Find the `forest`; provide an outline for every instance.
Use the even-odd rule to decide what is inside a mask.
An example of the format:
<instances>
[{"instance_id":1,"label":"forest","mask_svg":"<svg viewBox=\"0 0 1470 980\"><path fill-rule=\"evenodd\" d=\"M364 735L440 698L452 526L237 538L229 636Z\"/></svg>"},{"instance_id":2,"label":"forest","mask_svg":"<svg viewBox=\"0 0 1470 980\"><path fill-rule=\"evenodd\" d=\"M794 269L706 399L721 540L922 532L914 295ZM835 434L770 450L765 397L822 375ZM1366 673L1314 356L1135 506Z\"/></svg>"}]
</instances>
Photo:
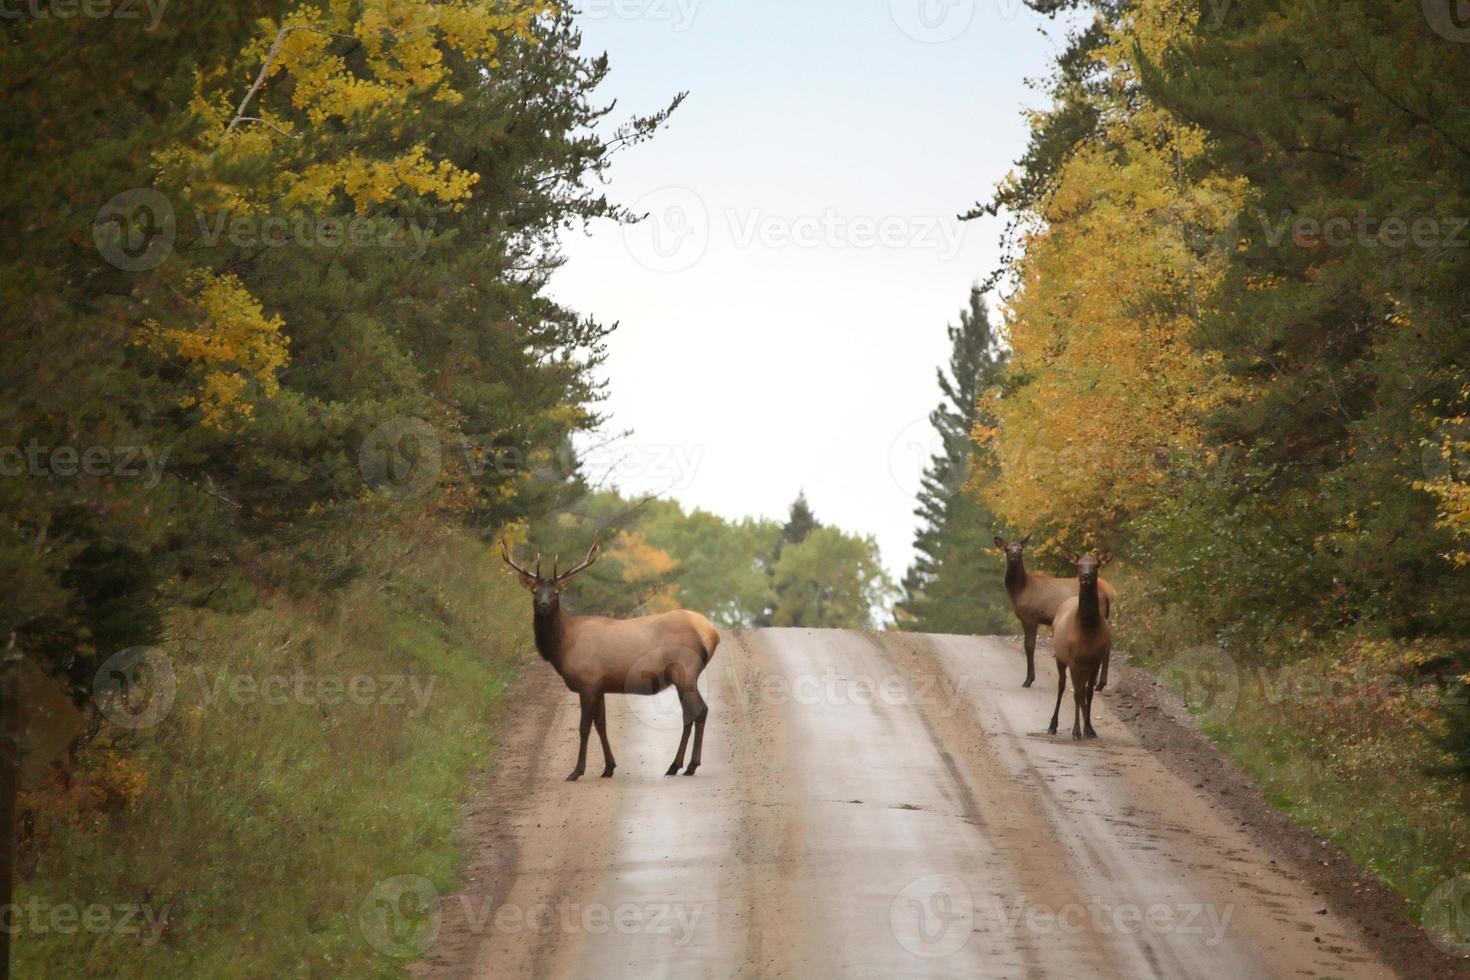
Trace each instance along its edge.
<instances>
[{"instance_id":1,"label":"forest","mask_svg":"<svg viewBox=\"0 0 1470 980\"><path fill-rule=\"evenodd\" d=\"M1037 90L1028 146L1008 177L954 209L1004 240L1005 260L961 297L931 421L943 444L924 476L913 565L893 583L872 537L831 525L800 489L784 518L726 516L604 485L585 455L608 432L606 359L617 328L553 298L563 238L595 223L640 221L608 185L620 152L655 139L685 101L677 89L651 114L627 114L597 94L613 65L583 49L575 11L540 0L172 0L161 18L5 18L0 264L0 637L21 695L39 711L17 771L15 903L81 894L154 912L141 945L113 931L29 936L13 954L26 976L114 970L124 940L134 975L238 975L243 962L262 972L400 976L401 965L364 947L354 915L382 868L411 860L447 890L461 870L452 835L532 642L525 599L499 568L497 542L552 563L602 541L604 558L577 583L577 611L621 617L697 608L722 630L792 627L1012 636L995 536L1029 534L1035 567L1060 573L1064 551L1106 547L1117 555L1119 649L1181 693L1205 731L1287 811L1415 904L1470 863L1470 33L1446 1L1026 0L1030 9L1079 23ZM356 706L342 691L275 704L246 681L305 673L407 692Z\"/></svg>"}]
</instances>

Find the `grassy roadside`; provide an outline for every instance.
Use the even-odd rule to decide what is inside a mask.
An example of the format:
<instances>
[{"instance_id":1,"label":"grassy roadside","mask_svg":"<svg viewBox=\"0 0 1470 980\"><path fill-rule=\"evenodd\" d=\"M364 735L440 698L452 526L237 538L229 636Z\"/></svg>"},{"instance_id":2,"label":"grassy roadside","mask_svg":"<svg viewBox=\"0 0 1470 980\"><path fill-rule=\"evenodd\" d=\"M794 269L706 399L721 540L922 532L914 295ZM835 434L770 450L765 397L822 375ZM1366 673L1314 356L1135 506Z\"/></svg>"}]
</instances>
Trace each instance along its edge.
<instances>
[{"instance_id":1,"label":"grassy roadside","mask_svg":"<svg viewBox=\"0 0 1470 980\"><path fill-rule=\"evenodd\" d=\"M1132 661L1149 670L1184 700L1199 727L1235 764L1259 782L1270 802L1399 893L1427 926L1435 926L1456 894L1450 883L1470 870L1470 793L1456 780L1432 774L1450 758L1435 741L1441 729L1440 704L1458 688L1420 675L1416 668L1430 658L1429 652L1360 633L1334 635L1298 659L1277 665L1236 661L1185 626L1186 618L1170 612L1154 613L1120 606L1120 630Z\"/></svg>"},{"instance_id":2,"label":"grassy roadside","mask_svg":"<svg viewBox=\"0 0 1470 980\"><path fill-rule=\"evenodd\" d=\"M72 778L26 794L35 814L17 899L17 976L253 977L290 975L395 976L420 948L415 902L379 883L403 874L447 894L458 873L454 834L469 779L493 750L493 725L530 633L521 597L487 548L462 533L427 524L353 543L354 578L342 590L312 598L277 598L246 614L179 611L162 650L176 680L172 706L158 723L133 729L109 725L81 754Z\"/></svg>"}]
</instances>

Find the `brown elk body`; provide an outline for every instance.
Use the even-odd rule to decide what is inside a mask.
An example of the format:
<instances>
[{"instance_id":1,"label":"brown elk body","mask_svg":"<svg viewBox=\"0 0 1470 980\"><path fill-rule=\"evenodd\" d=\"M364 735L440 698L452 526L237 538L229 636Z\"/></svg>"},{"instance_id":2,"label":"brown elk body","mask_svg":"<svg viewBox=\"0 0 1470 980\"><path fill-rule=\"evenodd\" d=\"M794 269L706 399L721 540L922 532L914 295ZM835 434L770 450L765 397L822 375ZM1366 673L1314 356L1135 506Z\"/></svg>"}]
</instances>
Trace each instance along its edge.
<instances>
[{"instance_id":1,"label":"brown elk body","mask_svg":"<svg viewBox=\"0 0 1470 980\"><path fill-rule=\"evenodd\" d=\"M1056 613L1053 625L1053 646L1059 670L1057 701L1048 731L1054 735L1058 728L1060 705L1066 689L1067 675L1071 674L1074 698L1074 723L1072 737L1076 740L1097 738L1091 719L1092 703L1098 677L1110 655L1111 633L1108 618L1104 615L1098 570L1111 559L1111 554L1105 553L1097 557L1090 555L1074 558L1079 572L1079 593L1067 599Z\"/></svg>"},{"instance_id":2,"label":"brown elk body","mask_svg":"<svg viewBox=\"0 0 1470 980\"><path fill-rule=\"evenodd\" d=\"M1024 561L1024 548L1030 539L1030 535L1017 541L1008 541L998 536L994 538L995 543L1006 555L1005 587L1014 612L1023 627L1027 672L1023 687L1031 687L1035 680L1034 653L1037 633L1041 625L1054 626L1055 615L1066 601L1078 595L1078 580L1074 578L1061 578L1027 572ZM1100 580L1099 587L1104 618L1110 618L1112 606L1116 598L1116 591L1110 583ZM1098 690L1106 689L1109 663L1104 662Z\"/></svg>"},{"instance_id":3,"label":"brown elk body","mask_svg":"<svg viewBox=\"0 0 1470 980\"><path fill-rule=\"evenodd\" d=\"M605 762L603 778L612 777L616 765L607 735L605 696L609 694L652 696L672 687L677 689L683 712L683 730L676 757L666 774L671 776L680 771L692 729L695 736L689 765L683 774L692 776L701 763L702 744L708 710L696 684L719 643L719 633L704 616L684 610L627 620L566 614L560 607L560 594L569 580L595 562L599 548L595 542L585 561L568 572L541 578L539 556L534 573L515 564L502 540L502 556L533 596L535 642L540 655L557 671L568 688L580 697L579 753L575 769L566 779L574 781L584 774L590 730L596 726Z\"/></svg>"}]
</instances>

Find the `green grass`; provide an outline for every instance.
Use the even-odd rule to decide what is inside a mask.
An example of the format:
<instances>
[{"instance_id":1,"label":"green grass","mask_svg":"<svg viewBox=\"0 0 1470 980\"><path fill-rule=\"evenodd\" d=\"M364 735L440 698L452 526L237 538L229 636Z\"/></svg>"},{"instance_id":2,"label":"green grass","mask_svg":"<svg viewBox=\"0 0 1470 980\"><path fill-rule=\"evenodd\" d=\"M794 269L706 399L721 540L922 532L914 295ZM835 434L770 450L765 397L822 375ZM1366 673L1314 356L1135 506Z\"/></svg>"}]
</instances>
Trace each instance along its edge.
<instances>
[{"instance_id":1,"label":"green grass","mask_svg":"<svg viewBox=\"0 0 1470 980\"><path fill-rule=\"evenodd\" d=\"M1357 634L1324 637L1313 654L1283 667L1267 668L1240 663L1238 700L1223 718L1217 709L1197 716L1202 731L1260 784L1268 802L1343 851L1355 864L1373 873L1407 900L1412 914L1422 918L1425 900L1440 886L1470 869L1470 792L1457 780L1431 774L1449 760L1436 738L1441 725L1440 703L1449 692L1396 666L1409 660L1398 644ZM1171 609L1162 613L1134 612L1126 626L1130 653L1166 683L1178 680L1166 666L1177 652L1201 645L1205 638Z\"/></svg>"},{"instance_id":2,"label":"green grass","mask_svg":"<svg viewBox=\"0 0 1470 980\"><path fill-rule=\"evenodd\" d=\"M142 918L139 936L113 927L67 928L66 919L22 922L16 939L16 975L133 977L398 976L417 950L413 902L391 904L408 918L384 942L382 905L372 899L376 883L402 875L423 876L446 895L457 881L455 830L471 776L491 757L496 716L530 632L525 602L489 551L466 535L429 526L376 537L352 551L361 573L337 594L274 601L242 616L193 611L176 613L164 651L173 661L178 691L172 709L158 726L131 734L110 728L83 751L74 784L49 813L43 803L16 902L22 908L95 910L138 906L169 921L160 938ZM425 699L404 686L405 703L388 703L386 687L341 700L331 688L296 699L297 675L331 684L362 677L387 686L393 677L416 678ZM287 697L208 695L223 670L227 679L286 677Z\"/></svg>"}]
</instances>

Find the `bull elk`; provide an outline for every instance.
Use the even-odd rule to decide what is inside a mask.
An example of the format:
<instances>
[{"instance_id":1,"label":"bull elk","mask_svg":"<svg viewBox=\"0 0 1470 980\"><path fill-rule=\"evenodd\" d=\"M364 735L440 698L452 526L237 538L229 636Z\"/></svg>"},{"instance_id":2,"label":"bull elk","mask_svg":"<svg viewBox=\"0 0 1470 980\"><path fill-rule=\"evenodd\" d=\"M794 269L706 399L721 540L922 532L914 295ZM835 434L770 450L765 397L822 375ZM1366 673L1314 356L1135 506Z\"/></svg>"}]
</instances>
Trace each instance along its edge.
<instances>
[{"instance_id":1,"label":"bull elk","mask_svg":"<svg viewBox=\"0 0 1470 980\"><path fill-rule=\"evenodd\" d=\"M1074 725L1072 734L1073 740L1092 739L1097 737L1091 721L1091 712L1095 683L1099 674L1110 655L1111 639L1109 622L1103 611L1100 595L1099 569L1111 560L1111 554L1104 551L1102 555L1067 556L1078 568L1079 593L1065 600L1057 611L1053 626L1053 646L1059 670L1058 700L1048 729L1051 734L1057 733L1061 701L1066 690L1067 674L1071 674L1074 698Z\"/></svg>"},{"instance_id":2,"label":"bull elk","mask_svg":"<svg viewBox=\"0 0 1470 980\"><path fill-rule=\"evenodd\" d=\"M563 573L555 562L551 578L542 578L540 555L532 572L515 563L503 537L500 542L502 557L533 596L535 643L540 656L552 665L569 689L580 697L580 744L576 766L566 781L575 781L585 773L589 731L595 725L601 743L605 765L602 778L611 778L616 766L607 734L605 695L655 695L672 686L677 688L683 711L683 731L676 756L666 775L673 776L680 770L692 727L694 734L692 755L684 775L692 777L699 766L708 708L696 685L719 643L719 633L705 617L683 610L628 620L564 614L559 598L570 580L596 562L600 549L595 539L583 562Z\"/></svg>"},{"instance_id":3,"label":"bull elk","mask_svg":"<svg viewBox=\"0 0 1470 980\"><path fill-rule=\"evenodd\" d=\"M1005 586L1013 611L1023 626L1027 673L1023 687L1031 687L1035 680L1034 653L1037 633L1040 625L1052 626L1057 612L1065 601L1078 595L1078 580L1028 573L1024 561L1024 549L1032 536L1028 535L1018 541L1012 541L996 536L993 542L1006 554ZM1116 599L1116 591L1110 583L1100 580L1098 586L1102 601L1102 613L1105 618L1110 618L1112 605ZM1098 691L1106 688L1108 676L1108 663L1104 662Z\"/></svg>"}]
</instances>

